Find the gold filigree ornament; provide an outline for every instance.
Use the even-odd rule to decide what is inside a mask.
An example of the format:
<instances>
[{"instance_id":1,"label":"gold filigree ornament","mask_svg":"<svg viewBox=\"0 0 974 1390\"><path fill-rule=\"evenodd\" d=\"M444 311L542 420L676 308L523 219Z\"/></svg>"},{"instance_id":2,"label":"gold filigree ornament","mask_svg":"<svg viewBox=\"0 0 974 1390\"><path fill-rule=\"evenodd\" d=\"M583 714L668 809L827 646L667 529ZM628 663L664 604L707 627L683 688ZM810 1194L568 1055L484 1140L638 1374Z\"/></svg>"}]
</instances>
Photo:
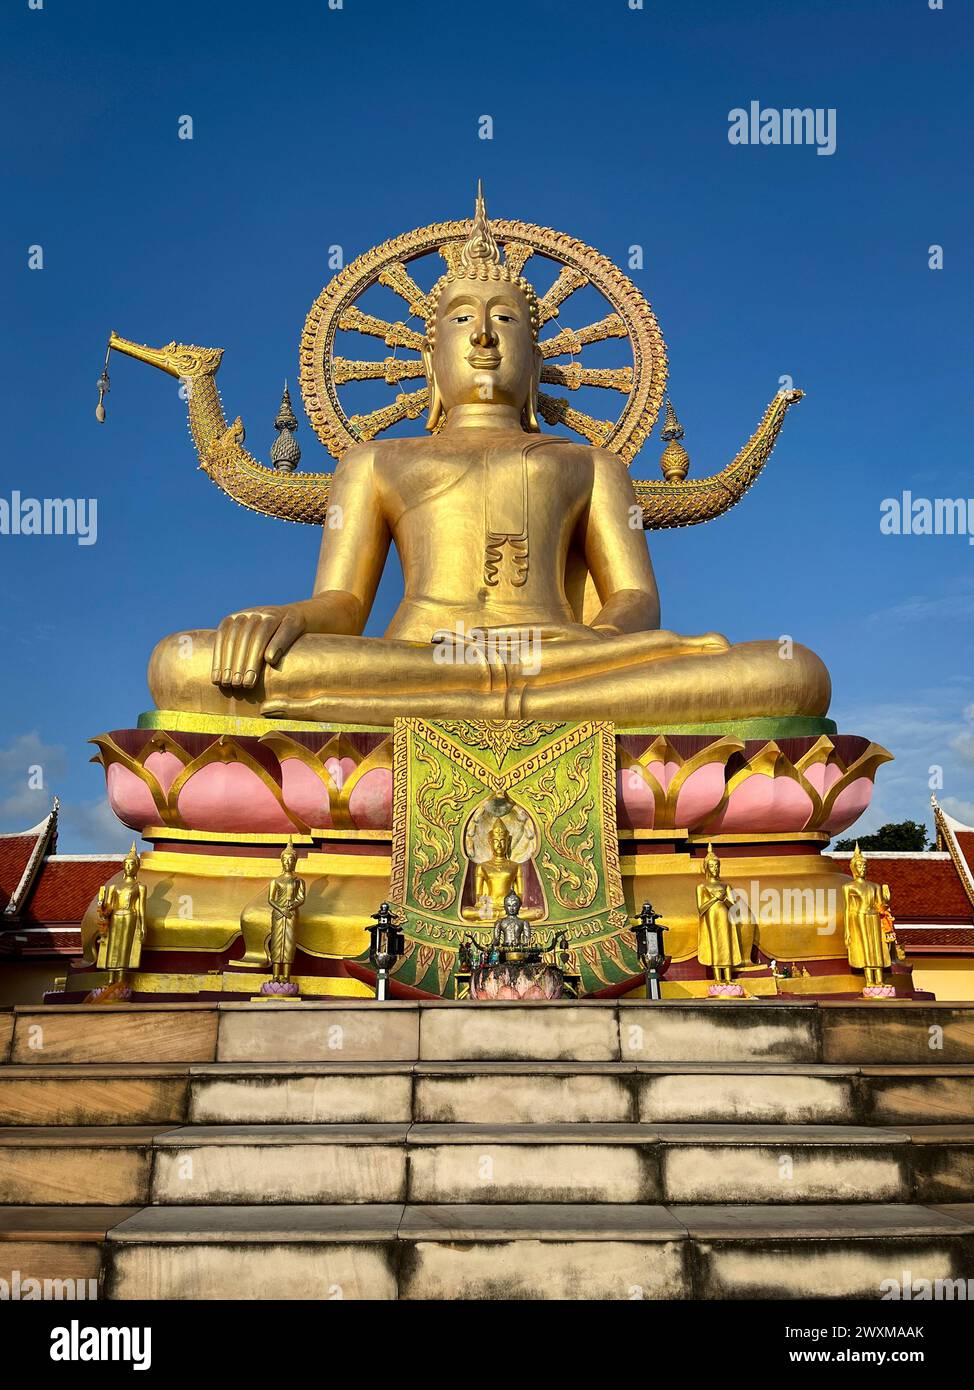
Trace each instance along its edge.
<instances>
[{"instance_id":1,"label":"gold filigree ornament","mask_svg":"<svg viewBox=\"0 0 974 1390\"><path fill-rule=\"evenodd\" d=\"M437 289L423 290L410 269L414 262L433 257L437 272L455 270L479 225L476 218L436 223L395 237L355 258L322 289L308 314L300 344L300 385L307 414L325 448L335 459L405 420L420 420L430 405L422 355ZM563 426L591 444L610 450L630 465L651 432L664 400L667 372L666 346L651 306L636 285L606 257L588 245L556 230L499 218L487 227L493 246L502 248L501 276L532 278L532 261L553 263L561 268L546 292L530 297L542 359L541 382L567 392L597 387L609 402L623 398L620 410L607 404L603 420L571 406L568 396L539 391L537 413L550 425ZM243 421L226 419L215 381L223 351L172 342L155 349L111 333L108 347L165 371L183 381L192 437L203 469L217 486L242 507L285 520L321 526L329 524L330 473L270 469L246 450ZM804 393L784 388L773 397L752 435L724 468L707 478L686 478L682 455L679 469L664 453L664 480L633 480L645 530L695 525L722 515L742 499L767 463L788 410ZM338 392L346 383L383 380L397 391L391 403L363 414L347 414ZM607 312L577 327L549 331L572 295L589 287L603 298ZM381 340L391 352L380 360L335 357L336 334L341 331ZM586 365L581 359L587 347L612 339L627 339L633 365L613 368ZM404 300L403 320L390 321L358 308L357 300L378 284Z\"/></svg>"},{"instance_id":2,"label":"gold filigree ornament","mask_svg":"<svg viewBox=\"0 0 974 1390\"><path fill-rule=\"evenodd\" d=\"M561 267L553 285L537 298L541 331L539 345L544 361L540 381L572 392L586 385L625 396L621 409L602 421L572 407L567 398L540 392L537 411L551 425L561 424L591 443L612 450L629 464L651 432L664 398L667 364L665 345L653 311L640 290L612 262L591 247L560 232L518 221L491 219L490 230L504 250L507 269L531 279L530 259L547 260ZM307 413L321 441L337 460L354 444L369 440L402 420L419 418L428 408L428 387L399 392L392 404L364 415L346 415L337 388L347 382L381 378L392 384L425 377L421 353L425 324L432 308L432 295L422 290L407 266L423 257L438 256L452 269L475 228L473 219L438 223L397 236L350 262L321 292L309 312L300 347L300 384ZM572 294L589 284L606 300L608 313L587 325L544 336L544 330ZM377 283L401 296L414 323L389 322L356 309L356 300ZM576 360L587 345L611 338L628 338L633 366L619 369L590 368ZM394 353L381 362L351 360L333 355L338 329L381 339ZM404 358L400 349L416 355Z\"/></svg>"}]
</instances>

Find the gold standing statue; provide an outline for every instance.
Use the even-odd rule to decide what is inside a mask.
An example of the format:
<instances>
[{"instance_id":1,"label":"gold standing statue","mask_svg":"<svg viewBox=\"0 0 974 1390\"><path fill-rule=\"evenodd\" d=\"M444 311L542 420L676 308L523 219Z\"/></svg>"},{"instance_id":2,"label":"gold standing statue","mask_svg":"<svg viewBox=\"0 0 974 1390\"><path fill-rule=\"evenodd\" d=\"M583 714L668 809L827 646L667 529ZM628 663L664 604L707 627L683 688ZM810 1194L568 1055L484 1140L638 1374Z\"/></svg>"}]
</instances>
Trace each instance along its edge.
<instances>
[{"instance_id":1,"label":"gold standing statue","mask_svg":"<svg viewBox=\"0 0 974 1390\"><path fill-rule=\"evenodd\" d=\"M134 842L123 863L123 875L121 883L111 882L99 889L97 904L102 929L97 940L96 967L108 972L108 984L93 991L88 996L86 1002L98 1002L131 997L132 991L128 984L128 973L139 967L146 923L146 887L137 880L141 861Z\"/></svg>"},{"instance_id":2,"label":"gold standing statue","mask_svg":"<svg viewBox=\"0 0 974 1390\"><path fill-rule=\"evenodd\" d=\"M893 952L899 956L889 905L890 899L890 886L872 882L865 877L867 862L857 843L849 865L853 881L843 886L845 908L845 943L850 967L863 971L865 977L864 998L894 997L895 987L884 982L884 971L891 966L890 935L893 940Z\"/></svg>"},{"instance_id":3,"label":"gold standing statue","mask_svg":"<svg viewBox=\"0 0 974 1390\"><path fill-rule=\"evenodd\" d=\"M306 898L306 883L295 873L297 858L290 836L281 856L282 873L271 881L268 892L268 900L271 910L271 925L265 945L268 963L272 973L272 979L261 987L261 995L267 997L292 997L298 994L297 984L289 979L296 951L299 911Z\"/></svg>"},{"instance_id":4,"label":"gold standing statue","mask_svg":"<svg viewBox=\"0 0 974 1390\"><path fill-rule=\"evenodd\" d=\"M714 983L708 992L713 997L743 997L743 987L733 981L734 971L744 963L738 907L732 889L720 879L720 862L712 847L708 844L708 851L702 866L703 880L696 888L698 919L697 957L700 963L714 969Z\"/></svg>"},{"instance_id":5,"label":"gold standing statue","mask_svg":"<svg viewBox=\"0 0 974 1390\"><path fill-rule=\"evenodd\" d=\"M714 477L683 481L681 472L635 486L626 468L652 428L665 392L666 352L654 315L638 288L602 255L564 234L518 222L489 223L479 191L472 223L446 223L406 233L347 266L321 294L310 312L301 346L301 380L306 408L319 437L340 461L333 475L268 470L243 449L243 425L225 421L214 381L222 352L173 344L157 350L112 335L111 346L187 381L191 431L205 471L235 499L254 510L324 526L313 596L281 605L249 604L226 617L214 631L180 632L160 642L151 656L148 682L159 710L387 725L397 716L527 719L611 719L621 726L682 724L753 717L824 716L831 696L828 672L815 654L797 644L786 661L774 640L733 645L716 632L684 637L660 627L660 598L642 529L689 525L717 516L744 495L765 464L796 391L780 391L734 462ZM369 414L346 416L339 402L340 383L384 377L391 383L424 376L426 385ZM363 636L391 545L403 564L404 596L383 638ZM588 285L603 295L612 312L588 326L549 331L571 293ZM600 420L541 390L542 383L622 395L619 418ZM377 282L405 298L422 331L360 311L354 301ZM578 359L587 344L615 337L631 340L634 366L615 369L582 366ZM396 352L381 362L335 356L337 331L381 338ZM428 292L407 271L407 262L440 251L448 267ZM562 265L551 287L539 295L521 270L533 255ZM376 434L425 411L427 436L377 439ZM541 419L575 431L583 443L541 432Z\"/></svg>"}]
</instances>

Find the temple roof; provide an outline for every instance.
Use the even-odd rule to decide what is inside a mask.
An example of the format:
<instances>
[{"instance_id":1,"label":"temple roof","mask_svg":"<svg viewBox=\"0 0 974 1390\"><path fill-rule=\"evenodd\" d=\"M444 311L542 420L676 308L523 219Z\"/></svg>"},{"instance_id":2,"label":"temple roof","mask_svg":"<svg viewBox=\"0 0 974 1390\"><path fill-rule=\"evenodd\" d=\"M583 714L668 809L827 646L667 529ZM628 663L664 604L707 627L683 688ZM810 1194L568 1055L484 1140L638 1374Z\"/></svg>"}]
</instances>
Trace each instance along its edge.
<instances>
[{"instance_id":1,"label":"temple roof","mask_svg":"<svg viewBox=\"0 0 974 1390\"><path fill-rule=\"evenodd\" d=\"M59 803L55 797L50 813L36 825L24 831L0 835L0 900L4 918L8 921L17 917L28 894L45 855L56 848Z\"/></svg>"},{"instance_id":2,"label":"temple roof","mask_svg":"<svg viewBox=\"0 0 974 1390\"><path fill-rule=\"evenodd\" d=\"M934 955L974 955L974 829L950 816L932 797L936 834L936 849L928 851L866 851L867 878L889 884L891 892L891 906L901 944L911 954ZM848 851L832 851L829 856L847 865L851 856Z\"/></svg>"},{"instance_id":3,"label":"temple roof","mask_svg":"<svg viewBox=\"0 0 974 1390\"><path fill-rule=\"evenodd\" d=\"M25 831L0 836L0 953L5 956L76 955L81 951L80 922L100 887L118 872L123 854L85 855L57 855L56 850L59 806L56 797L50 813L38 824Z\"/></svg>"}]
</instances>

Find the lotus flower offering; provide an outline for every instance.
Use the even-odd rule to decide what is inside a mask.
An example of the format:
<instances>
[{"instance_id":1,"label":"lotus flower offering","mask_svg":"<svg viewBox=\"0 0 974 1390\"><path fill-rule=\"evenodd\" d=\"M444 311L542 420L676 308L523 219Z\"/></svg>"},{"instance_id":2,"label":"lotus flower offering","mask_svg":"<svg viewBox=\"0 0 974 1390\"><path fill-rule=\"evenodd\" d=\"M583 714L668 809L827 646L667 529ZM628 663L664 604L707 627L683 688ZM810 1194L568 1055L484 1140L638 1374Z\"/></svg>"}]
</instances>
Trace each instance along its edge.
<instances>
[{"instance_id":1,"label":"lotus flower offering","mask_svg":"<svg viewBox=\"0 0 974 1390\"><path fill-rule=\"evenodd\" d=\"M531 924L520 915L521 903L519 895L512 891L504 899L505 915L495 923L489 948L482 948L472 936L465 941L465 959L471 966L469 997L474 1000L552 1001L577 993L568 983L564 970L545 957L560 948L564 964L569 960L564 934L560 932L543 944L534 934Z\"/></svg>"}]
</instances>

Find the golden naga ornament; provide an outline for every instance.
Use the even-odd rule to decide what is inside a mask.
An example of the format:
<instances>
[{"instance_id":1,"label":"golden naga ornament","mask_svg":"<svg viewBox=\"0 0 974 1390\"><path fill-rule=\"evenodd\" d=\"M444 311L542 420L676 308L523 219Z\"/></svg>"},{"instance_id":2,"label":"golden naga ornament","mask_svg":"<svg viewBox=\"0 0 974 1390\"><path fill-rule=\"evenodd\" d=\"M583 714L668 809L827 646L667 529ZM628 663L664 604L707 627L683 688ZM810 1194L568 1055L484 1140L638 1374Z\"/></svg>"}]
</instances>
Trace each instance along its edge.
<instances>
[{"instance_id":1,"label":"golden naga ornament","mask_svg":"<svg viewBox=\"0 0 974 1390\"><path fill-rule=\"evenodd\" d=\"M488 224L503 270L530 289L523 273L532 261L559 265L558 277L537 302L537 340L543 361L539 383L558 388L559 394L538 390L537 411L547 424L561 427L631 463L652 431L664 399L667 375L666 345L651 306L637 286L602 253L565 233L515 220L495 219ZM422 353L429 336L436 292L423 290L414 275L415 263L439 257L450 273L460 266L467 243L478 234L478 218L487 223L480 190L474 219L441 222L398 235L354 259L323 288L309 311L300 344L300 384L305 407L318 437L335 460L356 444L372 440L404 420L419 420L430 408L430 384L399 390L389 404L364 414L347 413L339 389L351 382L382 379L391 386L428 379L428 365ZM108 347L168 372L186 383L190 426L203 471L238 504L276 518L315 525L328 525L332 474L269 469L246 450L243 420L226 421L215 382L223 351L172 342L157 350L111 333ZM770 457L788 409L804 395L795 388L776 393L751 437L723 470L702 480L667 469L664 481L634 481L647 531L692 525L718 517L742 499ZM590 286L605 299L606 313L582 326L546 333L574 293ZM616 338L628 340L633 365L617 368L586 366L581 359L588 346ZM404 319L393 322L362 311L356 304L375 285L384 286L404 300ZM392 353L381 360L334 355L339 330L382 341ZM573 406L560 392L595 388L625 400L600 419Z\"/></svg>"}]
</instances>

